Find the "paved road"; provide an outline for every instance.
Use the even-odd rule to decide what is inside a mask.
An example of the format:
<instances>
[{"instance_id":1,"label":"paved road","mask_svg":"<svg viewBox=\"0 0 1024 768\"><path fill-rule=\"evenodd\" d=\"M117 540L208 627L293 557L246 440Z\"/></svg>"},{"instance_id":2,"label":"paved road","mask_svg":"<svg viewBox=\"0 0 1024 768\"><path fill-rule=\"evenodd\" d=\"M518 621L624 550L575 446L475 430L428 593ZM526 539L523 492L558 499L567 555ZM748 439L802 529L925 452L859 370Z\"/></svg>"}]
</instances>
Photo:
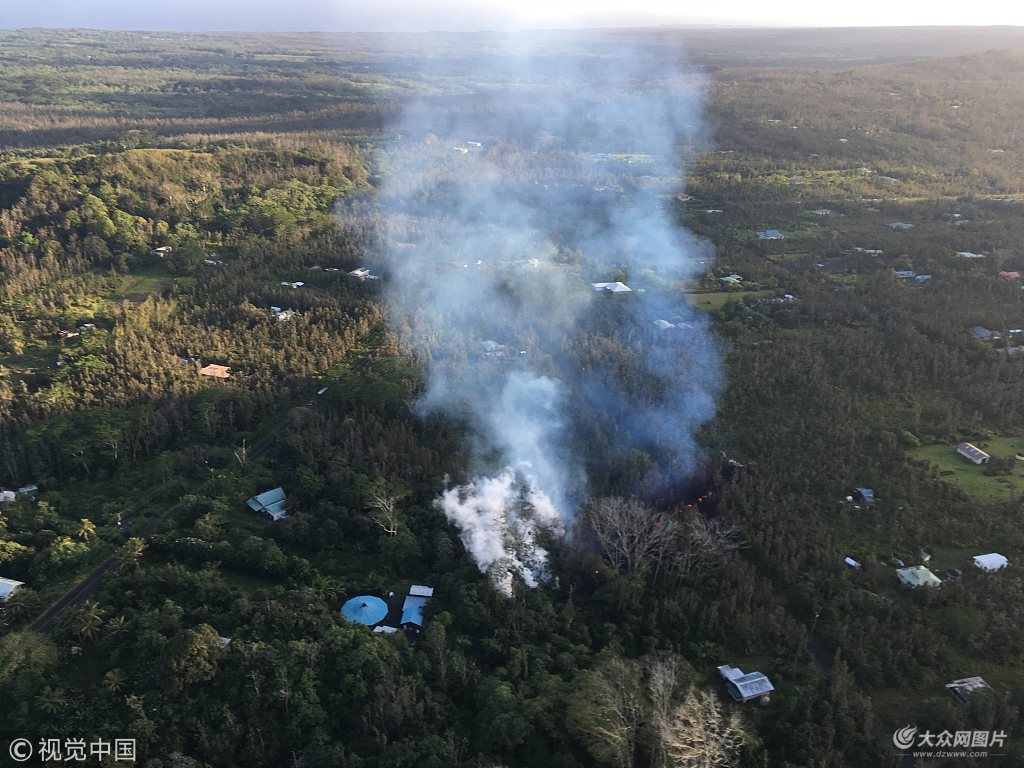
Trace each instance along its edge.
<instances>
[{"instance_id":1,"label":"paved road","mask_svg":"<svg viewBox=\"0 0 1024 768\"><path fill-rule=\"evenodd\" d=\"M48 632L62 613L69 608L77 605L94 593L104 575L112 569L117 563L117 555L112 555L105 560L91 573L51 606L28 627L32 630L38 632Z\"/></svg>"}]
</instances>

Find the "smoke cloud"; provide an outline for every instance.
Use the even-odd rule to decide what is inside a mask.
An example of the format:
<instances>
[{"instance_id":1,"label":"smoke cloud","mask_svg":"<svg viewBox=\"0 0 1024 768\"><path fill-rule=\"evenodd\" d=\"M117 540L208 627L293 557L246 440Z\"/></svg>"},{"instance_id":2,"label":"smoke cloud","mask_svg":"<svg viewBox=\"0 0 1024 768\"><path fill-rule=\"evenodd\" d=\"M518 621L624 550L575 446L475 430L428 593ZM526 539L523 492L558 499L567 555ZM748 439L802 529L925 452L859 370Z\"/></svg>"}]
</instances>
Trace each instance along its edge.
<instances>
[{"instance_id":1,"label":"smoke cloud","mask_svg":"<svg viewBox=\"0 0 1024 768\"><path fill-rule=\"evenodd\" d=\"M442 411L466 424L472 447L471 478L443 492L437 504L459 528L466 548L499 589L509 594L517 578L532 586L543 578L547 555L542 542L568 532L581 501L592 491L654 491L687 476L698 459L694 433L713 413L720 380L719 358L705 318L693 310L681 290L710 260L709 248L676 224L683 163L703 143L702 81L681 62L678 51L657 41L593 35L494 38L490 53L440 58L427 66L422 80L444 93L422 97L407 107L385 154L386 182L380 200L388 226L388 292L394 326L422 359L429 380L420 408Z\"/></svg>"}]
</instances>

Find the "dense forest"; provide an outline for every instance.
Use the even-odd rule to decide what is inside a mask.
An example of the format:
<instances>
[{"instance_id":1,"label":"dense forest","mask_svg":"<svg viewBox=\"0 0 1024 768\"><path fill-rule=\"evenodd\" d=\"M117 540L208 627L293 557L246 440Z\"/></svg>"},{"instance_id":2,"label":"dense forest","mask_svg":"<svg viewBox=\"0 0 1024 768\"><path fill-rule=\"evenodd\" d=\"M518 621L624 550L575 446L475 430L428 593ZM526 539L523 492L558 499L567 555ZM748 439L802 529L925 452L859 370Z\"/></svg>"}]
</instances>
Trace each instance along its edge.
<instances>
[{"instance_id":1,"label":"dense forest","mask_svg":"<svg viewBox=\"0 0 1024 768\"><path fill-rule=\"evenodd\" d=\"M638 281L704 312L726 362L717 416L699 430L700 468L686 478L652 477L660 458L639 448L616 456L602 417L578 398L579 454L596 481L571 535L548 540L550 579L503 596L477 567L435 499L470 470L466 423L420 408L425 361L387 309L389 219L379 195L405 155L442 163L448 137L401 135L394 123L408 99L450 96L455 109L479 108L475 65L493 42L487 35L390 40L317 36L191 35L0 30L0 491L0 577L22 583L0 605L0 691L5 699L0 764L11 738L136 739L139 766L522 766L583 767L977 765L972 758L905 759L892 744L895 729L1004 731L1003 765L1024 764L1024 659L1020 516L1024 494L1024 353L1024 251L1023 42L1000 32L940 56L942 36L900 48L883 35L876 52L855 35L841 45L733 32L623 33L632 43L682 55L688 46L706 92L705 126L682 148L685 179L651 179L641 155L557 157L573 173L551 180L554 158L497 138L481 151L524 185L561 184L586 190L578 205L642 185L664 186L661 202L708 247L705 271L690 282ZM656 397L635 357L665 342L654 332L627 334L612 302L564 345L579 366L608 365L637 397ZM375 633L342 617L340 606L355 595L404 596L415 583L434 587L420 632ZM765 673L775 687L765 704L733 702L717 668L727 664ZM258 518L245 500L277 485L289 495L286 519ZM943 580L936 589L901 587L895 569L922 564ZM401 248L436 235L437 221L408 214ZM1013 565L994 574L976 570L971 557L995 551ZM976 675L989 685L958 701L945 684ZM571 59L576 38L551 32L542 43ZM992 454L983 467L955 454L965 440ZM570 272L584 257L565 248L547 257ZM496 361L467 348L457 356L466 369ZM383 279L348 274L366 266Z\"/></svg>"}]
</instances>

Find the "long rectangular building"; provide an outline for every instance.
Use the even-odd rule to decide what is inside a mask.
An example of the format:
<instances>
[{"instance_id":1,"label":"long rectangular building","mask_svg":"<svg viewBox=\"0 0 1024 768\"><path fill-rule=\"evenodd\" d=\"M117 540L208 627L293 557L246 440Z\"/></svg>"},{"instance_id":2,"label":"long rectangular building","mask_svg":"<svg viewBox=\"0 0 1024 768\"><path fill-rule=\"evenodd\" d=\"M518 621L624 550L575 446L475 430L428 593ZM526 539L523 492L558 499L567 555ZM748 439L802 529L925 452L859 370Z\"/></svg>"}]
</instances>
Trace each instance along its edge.
<instances>
[{"instance_id":1,"label":"long rectangular building","mask_svg":"<svg viewBox=\"0 0 1024 768\"><path fill-rule=\"evenodd\" d=\"M970 443L962 442L957 446L957 453L978 465L988 463L991 459L990 455Z\"/></svg>"}]
</instances>

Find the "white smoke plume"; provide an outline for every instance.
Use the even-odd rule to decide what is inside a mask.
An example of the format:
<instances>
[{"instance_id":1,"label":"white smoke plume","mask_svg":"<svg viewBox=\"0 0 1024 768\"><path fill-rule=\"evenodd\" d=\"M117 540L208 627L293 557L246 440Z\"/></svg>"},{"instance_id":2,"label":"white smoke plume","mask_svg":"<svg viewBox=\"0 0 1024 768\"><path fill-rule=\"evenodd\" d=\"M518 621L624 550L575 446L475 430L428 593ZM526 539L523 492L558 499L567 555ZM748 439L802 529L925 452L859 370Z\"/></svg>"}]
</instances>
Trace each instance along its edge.
<instances>
[{"instance_id":1,"label":"white smoke plume","mask_svg":"<svg viewBox=\"0 0 1024 768\"><path fill-rule=\"evenodd\" d=\"M679 52L655 38L640 41L592 35L494 38L490 51L424 61L422 80L445 94L423 97L408 105L385 154L385 185L380 200L387 223L388 290L393 324L422 359L429 383L420 407L444 412L467 424L473 447L472 476L437 499L440 507L458 527L469 554L506 594L518 578L533 587L544 574L547 554L538 542L544 531L568 532L578 506L601 467L628 463L637 484L668 484L691 472L697 459L695 430L712 415L719 386L719 357L705 318L694 312L682 294L683 283L704 269L710 250L675 223L683 150L694 151L703 137L701 80L679 64ZM628 283L631 292L595 291L591 283Z\"/></svg>"},{"instance_id":2,"label":"white smoke plume","mask_svg":"<svg viewBox=\"0 0 1024 768\"><path fill-rule=\"evenodd\" d=\"M479 478L445 491L439 501L447 516L459 527L464 544L482 571L490 575L496 588L507 596L512 594L514 578L520 576L529 587L535 587L546 574L547 551L538 543L539 536L546 532L562 532L560 514L529 472L529 467L521 467L518 471L507 467L494 478Z\"/></svg>"}]
</instances>

